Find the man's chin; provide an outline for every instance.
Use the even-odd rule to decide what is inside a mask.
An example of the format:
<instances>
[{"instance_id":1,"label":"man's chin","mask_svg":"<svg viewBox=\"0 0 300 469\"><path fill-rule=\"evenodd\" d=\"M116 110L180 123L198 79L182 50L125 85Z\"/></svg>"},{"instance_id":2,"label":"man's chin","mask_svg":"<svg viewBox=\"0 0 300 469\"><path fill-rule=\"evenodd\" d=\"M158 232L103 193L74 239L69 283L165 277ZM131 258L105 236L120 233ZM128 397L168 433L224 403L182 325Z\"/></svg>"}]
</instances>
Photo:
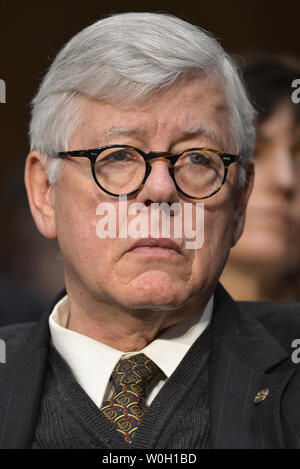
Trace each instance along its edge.
<instances>
[{"instance_id":1,"label":"man's chin","mask_svg":"<svg viewBox=\"0 0 300 469\"><path fill-rule=\"evenodd\" d=\"M128 284L126 289L124 292L132 303L140 304L144 304L154 308L173 307L179 303L182 299L186 285L185 282L181 281L173 277L168 273L164 271L153 271L155 270L145 272L134 279Z\"/></svg>"},{"instance_id":2,"label":"man's chin","mask_svg":"<svg viewBox=\"0 0 300 469\"><path fill-rule=\"evenodd\" d=\"M141 289L135 289L135 290L119 296L119 302L127 309L138 310L138 309L142 310L146 309L155 311L162 310L173 310L177 308L184 303L184 297L183 292L178 291L177 292L175 288L171 288L168 290L164 288L160 284L160 288L151 288L151 285L150 285Z\"/></svg>"}]
</instances>

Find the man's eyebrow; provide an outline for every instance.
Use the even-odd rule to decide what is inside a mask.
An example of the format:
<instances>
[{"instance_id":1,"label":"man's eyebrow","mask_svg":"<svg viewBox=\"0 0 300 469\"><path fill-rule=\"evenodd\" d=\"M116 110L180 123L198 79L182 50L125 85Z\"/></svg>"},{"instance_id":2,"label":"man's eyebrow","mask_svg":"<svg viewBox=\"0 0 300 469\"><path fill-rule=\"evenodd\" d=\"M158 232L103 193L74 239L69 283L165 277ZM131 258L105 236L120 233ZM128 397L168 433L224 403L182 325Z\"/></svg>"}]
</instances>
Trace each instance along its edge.
<instances>
[{"instance_id":1,"label":"man's eyebrow","mask_svg":"<svg viewBox=\"0 0 300 469\"><path fill-rule=\"evenodd\" d=\"M216 134L214 130L211 127L202 125L183 130L181 133L184 137L190 137L203 136L207 137L213 141L220 149L225 144L221 140Z\"/></svg>"},{"instance_id":2,"label":"man's eyebrow","mask_svg":"<svg viewBox=\"0 0 300 469\"><path fill-rule=\"evenodd\" d=\"M109 139L110 137L117 136L137 135L141 136L145 135L145 130L141 128L135 127L135 128L115 127L110 127L110 128L106 130L104 137L105 139Z\"/></svg>"}]
</instances>

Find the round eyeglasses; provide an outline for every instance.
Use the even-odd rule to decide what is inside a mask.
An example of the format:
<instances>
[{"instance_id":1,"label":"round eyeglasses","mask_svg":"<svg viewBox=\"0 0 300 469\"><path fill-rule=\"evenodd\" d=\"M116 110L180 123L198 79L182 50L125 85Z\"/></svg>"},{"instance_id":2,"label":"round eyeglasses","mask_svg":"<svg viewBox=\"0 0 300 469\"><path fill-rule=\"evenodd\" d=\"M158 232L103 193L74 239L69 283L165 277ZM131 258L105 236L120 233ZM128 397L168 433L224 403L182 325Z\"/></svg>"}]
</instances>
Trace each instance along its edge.
<instances>
[{"instance_id":1,"label":"round eyeglasses","mask_svg":"<svg viewBox=\"0 0 300 469\"><path fill-rule=\"evenodd\" d=\"M58 158L73 157L89 157L93 177L96 183L103 191L112 196L130 196L142 189L151 171L151 160L158 159L165 159L169 161L169 172L178 191L187 197L199 200L210 197L219 191L226 180L229 165L239 160L240 156L225 153L209 148L190 148L176 154L165 152L152 152L146 153L138 148L128 145L110 145L95 149L61 152L53 155Z\"/></svg>"}]
</instances>

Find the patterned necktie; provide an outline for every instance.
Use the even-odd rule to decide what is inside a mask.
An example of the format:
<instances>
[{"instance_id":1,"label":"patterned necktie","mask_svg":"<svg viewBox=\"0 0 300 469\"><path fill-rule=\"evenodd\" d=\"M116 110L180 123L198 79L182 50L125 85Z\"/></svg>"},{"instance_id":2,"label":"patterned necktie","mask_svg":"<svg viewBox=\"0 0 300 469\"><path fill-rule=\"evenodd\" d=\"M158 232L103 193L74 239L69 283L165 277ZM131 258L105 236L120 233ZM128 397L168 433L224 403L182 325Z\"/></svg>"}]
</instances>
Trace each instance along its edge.
<instances>
[{"instance_id":1,"label":"patterned necktie","mask_svg":"<svg viewBox=\"0 0 300 469\"><path fill-rule=\"evenodd\" d=\"M143 354L139 354L126 359L120 360L117 364L112 374L111 379L115 389L112 398L106 401L102 405L101 410L114 426L118 432L122 434L126 442L130 444L141 421L148 407L144 399L146 385L150 383L161 371L150 359Z\"/></svg>"}]
</instances>

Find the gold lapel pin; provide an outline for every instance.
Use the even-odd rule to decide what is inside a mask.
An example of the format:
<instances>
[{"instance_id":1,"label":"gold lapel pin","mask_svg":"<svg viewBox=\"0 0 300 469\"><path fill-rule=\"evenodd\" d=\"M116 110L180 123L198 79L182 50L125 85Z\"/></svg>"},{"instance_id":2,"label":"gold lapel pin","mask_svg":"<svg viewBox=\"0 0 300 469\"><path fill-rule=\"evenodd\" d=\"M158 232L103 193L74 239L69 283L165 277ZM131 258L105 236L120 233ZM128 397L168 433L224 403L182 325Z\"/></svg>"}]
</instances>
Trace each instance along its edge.
<instances>
[{"instance_id":1,"label":"gold lapel pin","mask_svg":"<svg viewBox=\"0 0 300 469\"><path fill-rule=\"evenodd\" d=\"M266 399L269 394L269 389L262 389L264 390L259 391L254 398L254 404L258 404L262 402Z\"/></svg>"}]
</instances>

